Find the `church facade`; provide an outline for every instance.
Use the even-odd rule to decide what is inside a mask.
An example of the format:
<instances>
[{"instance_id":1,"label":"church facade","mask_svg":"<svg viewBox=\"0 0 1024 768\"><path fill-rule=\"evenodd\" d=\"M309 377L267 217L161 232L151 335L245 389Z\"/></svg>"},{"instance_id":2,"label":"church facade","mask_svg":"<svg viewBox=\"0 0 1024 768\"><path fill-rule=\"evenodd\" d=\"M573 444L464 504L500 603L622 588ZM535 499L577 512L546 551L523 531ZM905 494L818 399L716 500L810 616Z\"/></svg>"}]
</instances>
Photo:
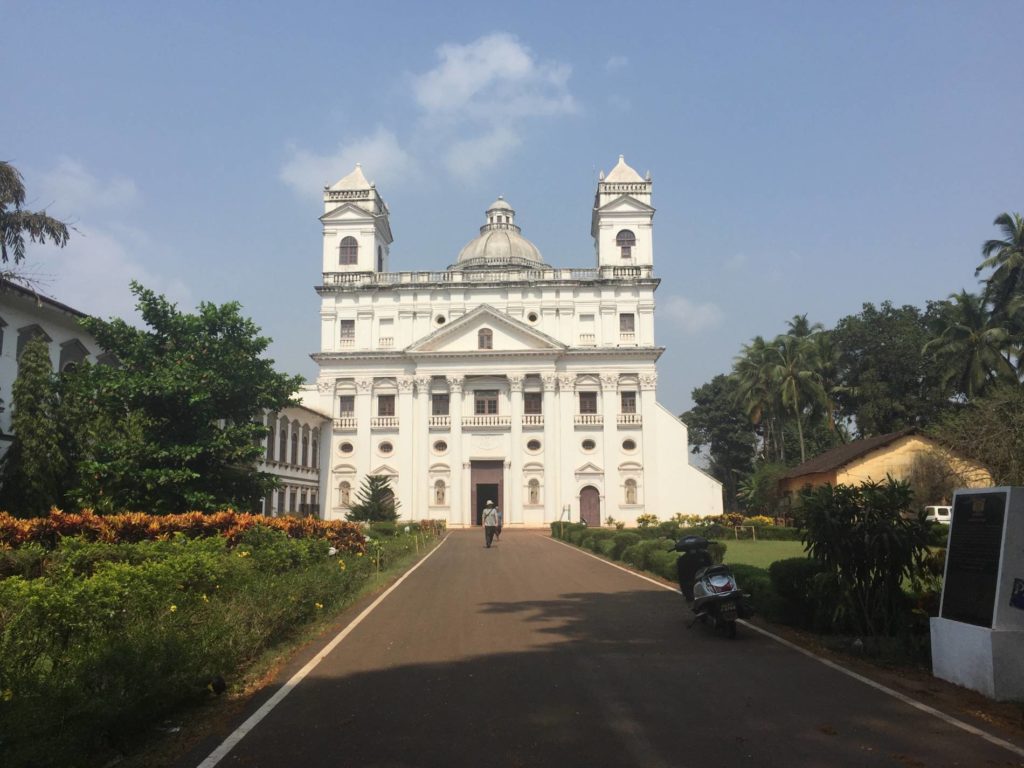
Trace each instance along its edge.
<instances>
[{"instance_id":1,"label":"church facade","mask_svg":"<svg viewBox=\"0 0 1024 768\"><path fill-rule=\"evenodd\" d=\"M541 526L560 519L600 525L611 519L632 524L640 513L653 513L664 521L676 513L710 515L722 513L721 484L688 463L687 427L657 401L657 361L664 349L655 343L654 306L652 182L620 160L598 183L591 225L597 259L593 269L563 268L547 264L537 247L522 235L513 207L501 197L488 208L480 232L444 271L388 272L392 236L387 205L359 167L323 192L323 283L319 285L321 330L318 379L302 391L303 404L330 417L321 434L320 514L327 519L343 519L367 474L388 476L404 519L437 518L457 527L479 524L481 510L488 499L500 506L507 526Z\"/></svg>"}]
</instances>

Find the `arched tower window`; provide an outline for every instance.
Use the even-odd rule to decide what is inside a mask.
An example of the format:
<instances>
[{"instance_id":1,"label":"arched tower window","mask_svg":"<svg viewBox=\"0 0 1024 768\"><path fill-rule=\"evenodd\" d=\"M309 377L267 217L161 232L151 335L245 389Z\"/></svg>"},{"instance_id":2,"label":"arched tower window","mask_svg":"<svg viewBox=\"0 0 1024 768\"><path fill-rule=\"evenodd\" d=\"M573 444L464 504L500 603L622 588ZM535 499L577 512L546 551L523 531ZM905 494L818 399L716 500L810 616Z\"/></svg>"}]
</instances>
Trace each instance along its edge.
<instances>
[{"instance_id":1,"label":"arched tower window","mask_svg":"<svg viewBox=\"0 0 1024 768\"><path fill-rule=\"evenodd\" d=\"M308 430L304 429L302 434L301 451L301 466L309 466L309 435Z\"/></svg>"},{"instance_id":2,"label":"arched tower window","mask_svg":"<svg viewBox=\"0 0 1024 768\"><path fill-rule=\"evenodd\" d=\"M312 452L311 465L314 468L319 468L319 457L318 453L319 439L319 430L314 429L311 434L311 454Z\"/></svg>"},{"instance_id":3,"label":"arched tower window","mask_svg":"<svg viewBox=\"0 0 1024 768\"><path fill-rule=\"evenodd\" d=\"M378 246L377 251L377 272L383 272L383 251L381 246Z\"/></svg>"},{"instance_id":4,"label":"arched tower window","mask_svg":"<svg viewBox=\"0 0 1024 768\"><path fill-rule=\"evenodd\" d=\"M616 244L620 249L621 257L624 259L632 258L632 250L636 243L636 239L634 233L629 230L621 230L616 237Z\"/></svg>"},{"instance_id":5,"label":"arched tower window","mask_svg":"<svg viewBox=\"0 0 1024 768\"><path fill-rule=\"evenodd\" d=\"M528 484L528 494L529 504L535 505L540 503L540 487L539 480L535 479L531 479Z\"/></svg>"},{"instance_id":6,"label":"arched tower window","mask_svg":"<svg viewBox=\"0 0 1024 768\"><path fill-rule=\"evenodd\" d=\"M637 504L637 484L635 479L627 479L625 482L625 500L627 504Z\"/></svg>"},{"instance_id":7,"label":"arched tower window","mask_svg":"<svg viewBox=\"0 0 1024 768\"><path fill-rule=\"evenodd\" d=\"M293 431L291 438L291 443L290 464L299 465L298 444L298 433Z\"/></svg>"},{"instance_id":8,"label":"arched tower window","mask_svg":"<svg viewBox=\"0 0 1024 768\"><path fill-rule=\"evenodd\" d=\"M491 330L486 328L480 330L478 333L478 349L493 349L493 335Z\"/></svg>"},{"instance_id":9,"label":"arched tower window","mask_svg":"<svg viewBox=\"0 0 1024 768\"><path fill-rule=\"evenodd\" d=\"M287 463L287 429L285 426L281 426L279 433L278 458L277 460L282 463Z\"/></svg>"},{"instance_id":10,"label":"arched tower window","mask_svg":"<svg viewBox=\"0 0 1024 768\"><path fill-rule=\"evenodd\" d=\"M437 479L434 485L434 500L436 505L445 505L446 495L445 480Z\"/></svg>"},{"instance_id":11,"label":"arched tower window","mask_svg":"<svg viewBox=\"0 0 1024 768\"><path fill-rule=\"evenodd\" d=\"M358 242L353 236L346 236L341 241L339 248L339 263L342 265L353 265L357 264L358 250Z\"/></svg>"}]
</instances>

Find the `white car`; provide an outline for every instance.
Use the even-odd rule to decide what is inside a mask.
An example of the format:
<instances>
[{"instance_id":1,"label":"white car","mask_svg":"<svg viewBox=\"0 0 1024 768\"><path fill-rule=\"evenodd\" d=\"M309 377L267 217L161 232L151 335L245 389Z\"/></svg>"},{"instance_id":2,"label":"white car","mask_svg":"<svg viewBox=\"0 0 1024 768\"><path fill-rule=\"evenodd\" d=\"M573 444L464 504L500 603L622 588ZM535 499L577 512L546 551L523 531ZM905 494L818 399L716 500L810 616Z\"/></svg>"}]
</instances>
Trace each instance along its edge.
<instances>
[{"instance_id":1,"label":"white car","mask_svg":"<svg viewBox=\"0 0 1024 768\"><path fill-rule=\"evenodd\" d=\"M952 507L941 505L925 506L925 520L929 522L937 522L948 526L951 522Z\"/></svg>"}]
</instances>

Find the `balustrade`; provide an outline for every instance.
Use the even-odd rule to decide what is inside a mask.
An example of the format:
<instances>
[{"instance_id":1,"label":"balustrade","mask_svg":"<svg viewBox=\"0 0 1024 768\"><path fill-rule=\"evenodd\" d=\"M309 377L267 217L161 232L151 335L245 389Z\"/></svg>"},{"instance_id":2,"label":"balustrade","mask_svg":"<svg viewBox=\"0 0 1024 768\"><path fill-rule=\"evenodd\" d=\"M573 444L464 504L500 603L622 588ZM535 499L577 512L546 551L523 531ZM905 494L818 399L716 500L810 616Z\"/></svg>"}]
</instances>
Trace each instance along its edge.
<instances>
[{"instance_id":1,"label":"balustrade","mask_svg":"<svg viewBox=\"0 0 1024 768\"><path fill-rule=\"evenodd\" d=\"M341 430L348 431L357 429L357 419L353 416L344 416L333 419L333 426L335 430Z\"/></svg>"},{"instance_id":2,"label":"balustrade","mask_svg":"<svg viewBox=\"0 0 1024 768\"><path fill-rule=\"evenodd\" d=\"M396 416L377 416L375 417L371 417L371 429L397 429L399 426L399 418Z\"/></svg>"},{"instance_id":3,"label":"balustrade","mask_svg":"<svg viewBox=\"0 0 1024 768\"><path fill-rule=\"evenodd\" d=\"M574 418L574 423L577 425L603 425L603 414L576 414Z\"/></svg>"},{"instance_id":4,"label":"balustrade","mask_svg":"<svg viewBox=\"0 0 1024 768\"><path fill-rule=\"evenodd\" d=\"M544 418L543 414L524 414L522 418L522 424L525 426L544 426Z\"/></svg>"},{"instance_id":5,"label":"balustrade","mask_svg":"<svg viewBox=\"0 0 1024 768\"><path fill-rule=\"evenodd\" d=\"M506 415L475 415L463 417L462 423L464 427L504 427L511 426L511 417Z\"/></svg>"},{"instance_id":6,"label":"balustrade","mask_svg":"<svg viewBox=\"0 0 1024 768\"><path fill-rule=\"evenodd\" d=\"M450 427L450 415L432 415L428 417L429 419L429 427L446 428Z\"/></svg>"},{"instance_id":7,"label":"balustrade","mask_svg":"<svg viewBox=\"0 0 1024 768\"><path fill-rule=\"evenodd\" d=\"M638 425L642 424L642 416L638 413L620 413L617 417L617 423L620 425Z\"/></svg>"}]
</instances>

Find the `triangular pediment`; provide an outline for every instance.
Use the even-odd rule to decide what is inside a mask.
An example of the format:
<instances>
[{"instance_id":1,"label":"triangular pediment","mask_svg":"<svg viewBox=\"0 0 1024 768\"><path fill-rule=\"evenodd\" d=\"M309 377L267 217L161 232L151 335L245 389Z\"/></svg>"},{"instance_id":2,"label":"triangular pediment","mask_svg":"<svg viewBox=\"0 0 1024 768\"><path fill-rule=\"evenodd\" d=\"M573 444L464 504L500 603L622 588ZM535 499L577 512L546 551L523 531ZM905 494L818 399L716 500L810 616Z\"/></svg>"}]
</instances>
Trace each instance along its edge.
<instances>
[{"instance_id":1,"label":"triangular pediment","mask_svg":"<svg viewBox=\"0 0 1024 768\"><path fill-rule=\"evenodd\" d=\"M628 195L622 195L610 201L599 208L601 214L614 213L653 213L655 210L652 206L648 205L633 197Z\"/></svg>"},{"instance_id":2,"label":"triangular pediment","mask_svg":"<svg viewBox=\"0 0 1024 768\"><path fill-rule=\"evenodd\" d=\"M567 348L565 344L500 311L489 305L484 304L417 341L406 349L407 353L434 354L457 353L494 353L514 351L562 351ZM479 349L479 332L484 329L491 330L492 340L490 349Z\"/></svg>"},{"instance_id":3,"label":"triangular pediment","mask_svg":"<svg viewBox=\"0 0 1024 768\"><path fill-rule=\"evenodd\" d=\"M603 475L603 470L591 462L587 462L575 470L575 476L588 475Z\"/></svg>"},{"instance_id":4,"label":"triangular pediment","mask_svg":"<svg viewBox=\"0 0 1024 768\"><path fill-rule=\"evenodd\" d=\"M326 224L333 222L341 222L348 223L358 221L370 222L374 220L375 216L358 205L352 202L345 202L321 216L320 221Z\"/></svg>"},{"instance_id":5,"label":"triangular pediment","mask_svg":"<svg viewBox=\"0 0 1024 768\"><path fill-rule=\"evenodd\" d=\"M382 464L377 468L369 472L368 474L388 477L398 477L398 471L386 464Z\"/></svg>"}]
</instances>

